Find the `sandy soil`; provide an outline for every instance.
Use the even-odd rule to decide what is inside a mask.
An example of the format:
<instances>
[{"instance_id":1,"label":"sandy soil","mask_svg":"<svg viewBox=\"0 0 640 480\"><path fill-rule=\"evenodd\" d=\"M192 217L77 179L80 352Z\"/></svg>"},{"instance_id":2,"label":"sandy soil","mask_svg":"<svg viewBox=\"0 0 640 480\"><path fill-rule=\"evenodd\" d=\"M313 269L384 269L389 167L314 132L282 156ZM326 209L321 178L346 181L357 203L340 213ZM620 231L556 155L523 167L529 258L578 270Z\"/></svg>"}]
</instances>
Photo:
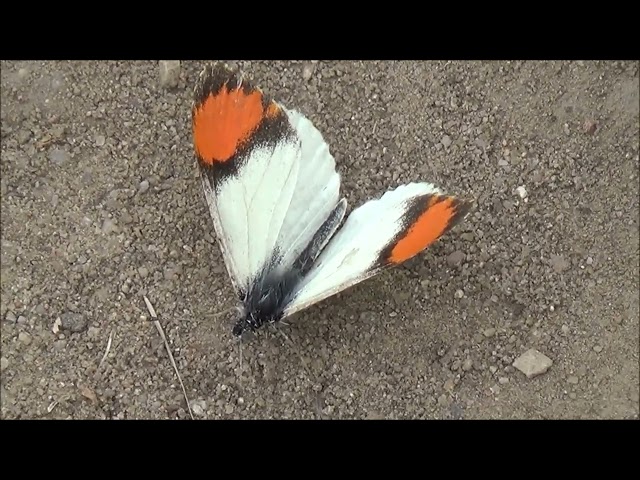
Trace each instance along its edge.
<instances>
[{"instance_id":1,"label":"sandy soil","mask_svg":"<svg viewBox=\"0 0 640 480\"><path fill-rule=\"evenodd\" d=\"M192 87L202 63L183 63L176 88L161 86L158 62L3 62L1 73L1 193L2 197L1 278L1 413L4 418L188 418L189 411L163 343L146 310L142 295L147 295L160 315L196 418L639 418L639 62L236 62L241 68L278 100L305 113L322 131L336 158L350 208L401 183L417 180L433 181L448 192L473 198L477 205L467 220L420 257L299 314L290 325L256 335L240 344L231 337L231 315L213 315L235 305L231 288L213 233L192 156L190 110ZM548 371L529 379L512 364L532 347L553 361Z\"/></svg>"}]
</instances>

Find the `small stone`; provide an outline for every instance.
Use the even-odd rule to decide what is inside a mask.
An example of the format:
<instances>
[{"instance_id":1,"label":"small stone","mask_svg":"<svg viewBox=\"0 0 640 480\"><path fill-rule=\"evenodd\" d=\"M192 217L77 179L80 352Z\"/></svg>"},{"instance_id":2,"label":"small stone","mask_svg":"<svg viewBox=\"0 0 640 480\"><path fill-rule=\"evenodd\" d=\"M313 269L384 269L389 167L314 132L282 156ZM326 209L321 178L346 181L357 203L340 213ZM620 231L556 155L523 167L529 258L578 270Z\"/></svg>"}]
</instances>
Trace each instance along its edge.
<instances>
[{"instance_id":1,"label":"small stone","mask_svg":"<svg viewBox=\"0 0 640 480\"><path fill-rule=\"evenodd\" d=\"M118 231L118 228L115 223L112 219L105 219L102 226L102 232L105 234L110 234Z\"/></svg>"},{"instance_id":2,"label":"small stone","mask_svg":"<svg viewBox=\"0 0 640 480\"><path fill-rule=\"evenodd\" d=\"M563 126L563 130L566 135L569 135L570 133L570 129L568 123L565 123Z\"/></svg>"},{"instance_id":3,"label":"small stone","mask_svg":"<svg viewBox=\"0 0 640 480\"><path fill-rule=\"evenodd\" d=\"M455 387L455 384L453 379L449 379L445 381L444 386L445 391L451 393Z\"/></svg>"},{"instance_id":4,"label":"small stone","mask_svg":"<svg viewBox=\"0 0 640 480\"><path fill-rule=\"evenodd\" d=\"M27 318L24 316L20 315L17 320L17 323L20 325L25 325L27 322Z\"/></svg>"},{"instance_id":5,"label":"small stone","mask_svg":"<svg viewBox=\"0 0 640 480\"><path fill-rule=\"evenodd\" d=\"M575 400L577 398L577 394L574 392L570 392L568 395L571 400Z\"/></svg>"},{"instance_id":6,"label":"small stone","mask_svg":"<svg viewBox=\"0 0 640 480\"><path fill-rule=\"evenodd\" d=\"M1 357L0 360L0 371L3 371L7 369L9 365L9 361L7 358L3 357Z\"/></svg>"},{"instance_id":7,"label":"small stone","mask_svg":"<svg viewBox=\"0 0 640 480\"><path fill-rule=\"evenodd\" d=\"M27 77L29 73L29 70L26 68L20 68L18 71L18 78L23 79Z\"/></svg>"},{"instance_id":8,"label":"small stone","mask_svg":"<svg viewBox=\"0 0 640 480\"><path fill-rule=\"evenodd\" d=\"M150 185L148 180L144 180L140 182L138 189L140 193L144 193L149 190Z\"/></svg>"},{"instance_id":9,"label":"small stone","mask_svg":"<svg viewBox=\"0 0 640 480\"><path fill-rule=\"evenodd\" d=\"M516 188L516 193L521 197L519 198L525 199L527 196L527 191L525 187L524 186L520 186Z\"/></svg>"},{"instance_id":10,"label":"small stone","mask_svg":"<svg viewBox=\"0 0 640 480\"><path fill-rule=\"evenodd\" d=\"M464 293L463 290L459 289L457 291L456 289L455 296L456 298L460 299L464 297Z\"/></svg>"},{"instance_id":11,"label":"small stone","mask_svg":"<svg viewBox=\"0 0 640 480\"><path fill-rule=\"evenodd\" d=\"M603 348L601 345L595 345L593 348L593 350L597 353L598 353L602 352Z\"/></svg>"},{"instance_id":12,"label":"small stone","mask_svg":"<svg viewBox=\"0 0 640 480\"><path fill-rule=\"evenodd\" d=\"M82 396L86 398L92 402L93 404L97 404L98 403L98 399L96 394L94 390L91 388L87 386L81 386L79 389Z\"/></svg>"},{"instance_id":13,"label":"small stone","mask_svg":"<svg viewBox=\"0 0 640 480\"><path fill-rule=\"evenodd\" d=\"M191 403L191 407L192 413L196 416L200 417L204 416L206 408L206 402L202 401L192 401Z\"/></svg>"},{"instance_id":14,"label":"small stone","mask_svg":"<svg viewBox=\"0 0 640 480\"><path fill-rule=\"evenodd\" d=\"M446 135L444 135L441 140L442 145L446 148L448 148L452 143L450 136Z\"/></svg>"},{"instance_id":15,"label":"small stone","mask_svg":"<svg viewBox=\"0 0 640 480\"><path fill-rule=\"evenodd\" d=\"M69 153L62 149L54 148L49 151L48 156L49 160L56 165L60 166L67 162L70 158Z\"/></svg>"},{"instance_id":16,"label":"small stone","mask_svg":"<svg viewBox=\"0 0 640 480\"><path fill-rule=\"evenodd\" d=\"M586 261L587 265L592 265L593 263L593 259L590 255L589 257L587 257Z\"/></svg>"},{"instance_id":17,"label":"small stone","mask_svg":"<svg viewBox=\"0 0 640 480\"><path fill-rule=\"evenodd\" d=\"M233 414L234 408L232 404L228 402L225 408L225 412L228 416L229 415Z\"/></svg>"},{"instance_id":18,"label":"small stone","mask_svg":"<svg viewBox=\"0 0 640 480\"><path fill-rule=\"evenodd\" d=\"M30 139L32 134L30 130L22 129L17 132L16 136L16 140L17 140L19 144L26 144L29 140Z\"/></svg>"},{"instance_id":19,"label":"small stone","mask_svg":"<svg viewBox=\"0 0 640 480\"><path fill-rule=\"evenodd\" d=\"M595 132L597 128L597 122L589 119L585 121L583 125L583 129L586 134L593 135Z\"/></svg>"},{"instance_id":20,"label":"small stone","mask_svg":"<svg viewBox=\"0 0 640 480\"><path fill-rule=\"evenodd\" d=\"M18 340L24 344L27 345L31 344L32 340L31 335L25 332L20 332L18 336Z\"/></svg>"},{"instance_id":21,"label":"small stone","mask_svg":"<svg viewBox=\"0 0 640 480\"><path fill-rule=\"evenodd\" d=\"M193 414L197 416L202 416L204 413L202 409L199 404L195 404L194 406L193 404L192 410Z\"/></svg>"},{"instance_id":22,"label":"small stone","mask_svg":"<svg viewBox=\"0 0 640 480\"><path fill-rule=\"evenodd\" d=\"M499 161L498 159L498 165L502 167L508 166L509 165L508 161L504 159L500 159Z\"/></svg>"},{"instance_id":23,"label":"small stone","mask_svg":"<svg viewBox=\"0 0 640 480\"><path fill-rule=\"evenodd\" d=\"M573 384L578 384L579 380L579 379L577 376L573 375L567 378L568 383Z\"/></svg>"},{"instance_id":24,"label":"small stone","mask_svg":"<svg viewBox=\"0 0 640 480\"><path fill-rule=\"evenodd\" d=\"M149 273L148 269L145 267L139 267L138 269L138 273L140 276L143 279L147 277Z\"/></svg>"},{"instance_id":25,"label":"small stone","mask_svg":"<svg viewBox=\"0 0 640 480\"><path fill-rule=\"evenodd\" d=\"M562 333L565 335L569 334L570 332L570 328L565 324L563 324L561 328Z\"/></svg>"},{"instance_id":26,"label":"small stone","mask_svg":"<svg viewBox=\"0 0 640 480\"><path fill-rule=\"evenodd\" d=\"M553 362L550 358L538 351L532 348L517 358L515 360L512 365L517 369L527 376L527 378L532 378L544 373L552 366Z\"/></svg>"},{"instance_id":27,"label":"small stone","mask_svg":"<svg viewBox=\"0 0 640 480\"><path fill-rule=\"evenodd\" d=\"M89 327L88 331L87 333L90 338L94 339L98 337L100 333L100 328L96 327Z\"/></svg>"},{"instance_id":28,"label":"small stone","mask_svg":"<svg viewBox=\"0 0 640 480\"><path fill-rule=\"evenodd\" d=\"M472 369L473 367L473 360L471 359L466 359L462 365L462 369L465 371L468 371Z\"/></svg>"},{"instance_id":29,"label":"small stone","mask_svg":"<svg viewBox=\"0 0 640 480\"><path fill-rule=\"evenodd\" d=\"M309 81L313 75L313 74L315 70L315 64L311 63L305 63L304 67L303 65L302 76L304 81Z\"/></svg>"},{"instance_id":30,"label":"small stone","mask_svg":"<svg viewBox=\"0 0 640 480\"><path fill-rule=\"evenodd\" d=\"M490 369L491 374L495 374L497 371L497 367L493 365L489 367L489 371Z\"/></svg>"},{"instance_id":31,"label":"small stone","mask_svg":"<svg viewBox=\"0 0 640 480\"><path fill-rule=\"evenodd\" d=\"M447 263L451 266L455 266L459 265L465 260L466 256L463 252L459 251L455 251L447 256Z\"/></svg>"},{"instance_id":32,"label":"small stone","mask_svg":"<svg viewBox=\"0 0 640 480\"><path fill-rule=\"evenodd\" d=\"M447 406L448 402L448 398L446 394L443 394L439 396L437 400L438 405L442 407Z\"/></svg>"},{"instance_id":33,"label":"small stone","mask_svg":"<svg viewBox=\"0 0 640 480\"><path fill-rule=\"evenodd\" d=\"M173 88L177 87L179 81L180 75L180 60L159 60L160 78L160 85L165 88Z\"/></svg>"},{"instance_id":34,"label":"small stone","mask_svg":"<svg viewBox=\"0 0 640 480\"><path fill-rule=\"evenodd\" d=\"M10 311L6 314L5 318L7 322L14 323L18 320L17 319L14 313Z\"/></svg>"},{"instance_id":35,"label":"small stone","mask_svg":"<svg viewBox=\"0 0 640 480\"><path fill-rule=\"evenodd\" d=\"M499 384L503 385L508 383L509 382L509 378L507 377L500 377L498 381L499 381Z\"/></svg>"},{"instance_id":36,"label":"small stone","mask_svg":"<svg viewBox=\"0 0 640 480\"><path fill-rule=\"evenodd\" d=\"M61 325L63 329L76 333L84 331L87 327L87 319L82 315L77 313L71 312L67 312L60 316Z\"/></svg>"},{"instance_id":37,"label":"small stone","mask_svg":"<svg viewBox=\"0 0 640 480\"><path fill-rule=\"evenodd\" d=\"M495 385L491 387L490 390L494 395L498 395L500 393L500 389L499 385Z\"/></svg>"},{"instance_id":38,"label":"small stone","mask_svg":"<svg viewBox=\"0 0 640 480\"><path fill-rule=\"evenodd\" d=\"M492 327L493 328L488 328L483 331L484 336L488 338L490 338L494 336L496 332L496 329Z\"/></svg>"},{"instance_id":39,"label":"small stone","mask_svg":"<svg viewBox=\"0 0 640 480\"><path fill-rule=\"evenodd\" d=\"M106 139L104 135L96 135L95 138L95 142L96 146L101 147L105 145L106 141Z\"/></svg>"},{"instance_id":40,"label":"small stone","mask_svg":"<svg viewBox=\"0 0 640 480\"><path fill-rule=\"evenodd\" d=\"M562 273L570 267L569 261L565 260L563 256L559 255L552 255L550 259L550 263L552 267L556 273Z\"/></svg>"}]
</instances>

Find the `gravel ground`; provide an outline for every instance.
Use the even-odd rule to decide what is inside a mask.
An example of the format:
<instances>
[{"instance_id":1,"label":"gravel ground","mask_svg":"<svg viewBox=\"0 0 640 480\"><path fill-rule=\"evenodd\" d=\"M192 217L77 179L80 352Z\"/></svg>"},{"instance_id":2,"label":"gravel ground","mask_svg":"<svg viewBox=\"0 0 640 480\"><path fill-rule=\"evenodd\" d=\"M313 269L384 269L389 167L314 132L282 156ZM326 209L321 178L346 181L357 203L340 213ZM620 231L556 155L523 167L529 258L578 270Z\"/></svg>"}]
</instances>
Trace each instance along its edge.
<instances>
[{"instance_id":1,"label":"gravel ground","mask_svg":"<svg viewBox=\"0 0 640 480\"><path fill-rule=\"evenodd\" d=\"M231 314L215 316L235 303L201 190L192 153L190 122L191 91L202 63L115 62L3 62L1 73L2 162L1 325L1 413L3 418L189 418L189 411L163 343L141 298L147 295L159 313L196 418L639 418L639 103L638 62L234 62L277 99L305 113L323 132L336 158L350 207L401 183L419 179L435 182L447 191L473 198L477 205L466 221L418 258L300 313L289 326L263 331L240 344L231 337Z\"/></svg>"}]
</instances>

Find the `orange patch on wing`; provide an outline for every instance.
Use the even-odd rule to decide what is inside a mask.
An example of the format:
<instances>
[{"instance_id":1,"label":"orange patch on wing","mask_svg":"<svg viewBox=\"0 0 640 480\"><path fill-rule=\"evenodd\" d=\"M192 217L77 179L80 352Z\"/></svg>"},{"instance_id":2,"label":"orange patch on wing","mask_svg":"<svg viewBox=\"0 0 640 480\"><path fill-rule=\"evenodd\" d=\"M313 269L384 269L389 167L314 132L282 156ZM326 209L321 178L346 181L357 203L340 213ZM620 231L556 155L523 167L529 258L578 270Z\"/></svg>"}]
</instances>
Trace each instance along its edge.
<instances>
[{"instance_id":1,"label":"orange patch on wing","mask_svg":"<svg viewBox=\"0 0 640 480\"><path fill-rule=\"evenodd\" d=\"M197 154L205 162L210 165L216 162L226 162L235 154L239 145L248 139L260 123L265 114L262 103L262 94L258 91L253 91L247 94L240 88L229 90L226 84L217 95L210 95L196 109L193 116L193 128L194 146Z\"/></svg>"},{"instance_id":2,"label":"orange patch on wing","mask_svg":"<svg viewBox=\"0 0 640 480\"><path fill-rule=\"evenodd\" d=\"M408 230L404 237L398 241L393 248L389 257L389 261L396 264L402 263L425 249L439 238L447 229L456 213L455 199L451 197L444 198L436 196L431 196L426 206L425 210Z\"/></svg>"}]
</instances>

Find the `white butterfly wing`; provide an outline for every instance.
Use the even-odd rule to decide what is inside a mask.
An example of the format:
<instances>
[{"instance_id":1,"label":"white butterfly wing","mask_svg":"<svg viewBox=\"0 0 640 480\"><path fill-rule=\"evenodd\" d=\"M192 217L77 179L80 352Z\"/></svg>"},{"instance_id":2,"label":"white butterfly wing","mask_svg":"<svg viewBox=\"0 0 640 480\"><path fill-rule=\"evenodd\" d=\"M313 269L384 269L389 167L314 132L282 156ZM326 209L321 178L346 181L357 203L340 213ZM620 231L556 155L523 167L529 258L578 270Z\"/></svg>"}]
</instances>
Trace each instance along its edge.
<instances>
[{"instance_id":1,"label":"white butterfly wing","mask_svg":"<svg viewBox=\"0 0 640 480\"><path fill-rule=\"evenodd\" d=\"M201 175L204 192L227 269L239 296L243 298L266 271L286 272L334 211L337 216L329 222L337 228L347 207L339 202L340 178L335 169L335 161L318 130L300 113L285 109L221 64L205 68L196 86L192 115L195 152Z\"/></svg>"},{"instance_id":2,"label":"white butterfly wing","mask_svg":"<svg viewBox=\"0 0 640 480\"><path fill-rule=\"evenodd\" d=\"M284 318L338 293L377 274L384 269L400 264L424 250L456 224L468 212L469 204L454 197L445 195L430 183L411 183L387 192L379 199L369 201L353 211L337 234L332 238L311 269L292 295L284 311Z\"/></svg>"}]
</instances>

